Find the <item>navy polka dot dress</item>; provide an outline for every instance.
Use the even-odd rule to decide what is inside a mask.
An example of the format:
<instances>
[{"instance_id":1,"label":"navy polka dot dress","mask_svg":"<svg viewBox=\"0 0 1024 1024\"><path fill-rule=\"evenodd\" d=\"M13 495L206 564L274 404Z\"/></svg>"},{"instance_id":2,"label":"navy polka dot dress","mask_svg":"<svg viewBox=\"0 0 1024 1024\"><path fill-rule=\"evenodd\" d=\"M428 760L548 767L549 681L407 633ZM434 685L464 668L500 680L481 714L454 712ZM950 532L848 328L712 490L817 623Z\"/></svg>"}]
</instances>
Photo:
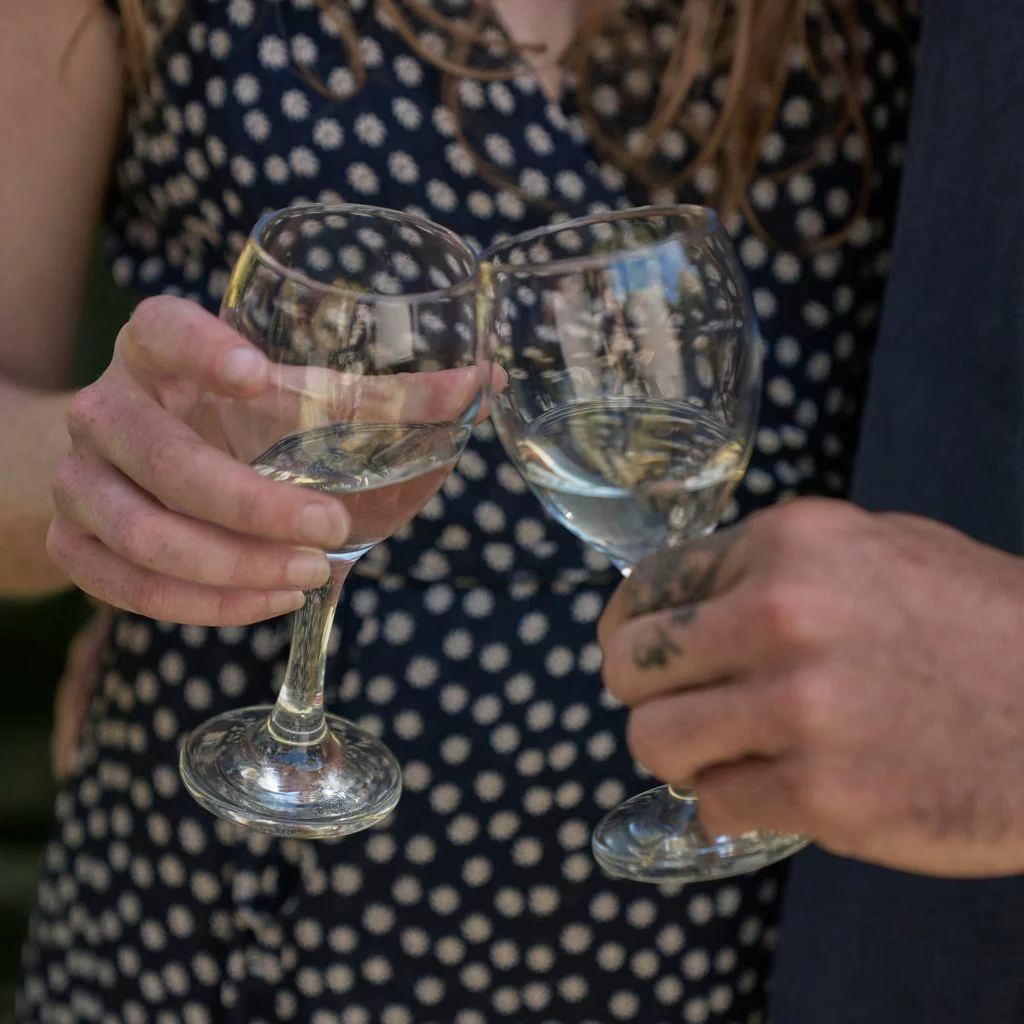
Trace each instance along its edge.
<instances>
[{"instance_id":1,"label":"navy polka dot dress","mask_svg":"<svg viewBox=\"0 0 1024 1024\"><path fill-rule=\"evenodd\" d=\"M348 581L333 635L327 704L384 739L404 765L406 789L397 813L381 828L331 844L274 841L218 823L193 804L178 780L175 755L182 736L214 713L269 700L281 677L289 639L287 620L244 629L180 627L123 614L116 624L74 777L61 793L25 955L19 1022L398 1024L615 1024L753 1024L762 1018L784 867L725 883L661 889L605 880L588 854L591 827L616 802L647 787L623 745L625 714L602 692L594 625L615 582L609 567L543 514L485 424L443 488L414 523L364 558ZM368 82L357 92L336 22L313 0L191 0L160 51L154 92L128 109L108 213L116 277L145 292L184 294L214 309L248 230L263 212L303 200L364 202L422 212L480 245L552 218L658 201L706 201L716 182L707 168L679 195L648 194L598 158L570 89L560 105L547 101L528 72L507 82L463 82L461 124L508 185L490 184L458 137L437 70L417 58L369 0L351 3ZM873 148L870 206L838 247L815 250L813 242L845 225L856 206L866 152L856 133L837 140L826 160L790 177L775 173L803 158L820 134L821 89L796 53L787 90L750 194L753 210L779 246L769 246L738 217L730 226L754 290L768 353L762 422L752 465L738 496L739 514L796 494L843 494L887 265L911 79L912 37L874 4L863 3L867 77L860 87ZM621 117L628 106L611 83L592 85L598 116ZM651 18L650 47L662 45L673 5L638 2ZM690 157L683 136L669 132L658 159L677 169ZM701 103L710 110L722 88L712 80ZM466 2L436 1L447 14L465 13ZM652 83L631 79L632 103Z\"/></svg>"}]
</instances>

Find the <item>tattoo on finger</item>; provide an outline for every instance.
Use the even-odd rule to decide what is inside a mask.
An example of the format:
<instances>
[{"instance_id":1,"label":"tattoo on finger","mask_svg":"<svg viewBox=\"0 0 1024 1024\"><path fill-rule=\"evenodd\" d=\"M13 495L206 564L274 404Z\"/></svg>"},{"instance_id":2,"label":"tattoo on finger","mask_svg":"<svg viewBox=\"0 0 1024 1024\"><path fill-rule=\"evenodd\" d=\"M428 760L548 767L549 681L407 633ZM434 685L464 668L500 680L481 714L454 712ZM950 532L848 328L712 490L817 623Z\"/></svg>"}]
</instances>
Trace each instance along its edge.
<instances>
[{"instance_id":1,"label":"tattoo on finger","mask_svg":"<svg viewBox=\"0 0 1024 1024\"><path fill-rule=\"evenodd\" d=\"M674 610L670 620L673 626L685 626L691 624L697 617L699 608L695 605L686 605Z\"/></svg>"},{"instance_id":2,"label":"tattoo on finger","mask_svg":"<svg viewBox=\"0 0 1024 1024\"><path fill-rule=\"evenodd\" d=\"M662 550L656 557L641 563L629 578L626 590L627 610L631 618L670 608L692 611L690 622L696 613L695 609L686 609L678 606L691 606L707 599L714 593L721 566L743 534L743 527L734 527L709 537Z\"/></svg>"},{"instance_id":3,"label":"tattoo on finger","mask_svg":"<svg viewBox=\"0 0 1024 1024\"><path fill-rule=\"evenodd\" d=\"M644 670L656 667L663 668L667 666L671 655L679 656L683 654L682 650L675 642L667 630L659 626L654 641L637 646L633 652L634 667Z\"/></svg>"}]
</instances>

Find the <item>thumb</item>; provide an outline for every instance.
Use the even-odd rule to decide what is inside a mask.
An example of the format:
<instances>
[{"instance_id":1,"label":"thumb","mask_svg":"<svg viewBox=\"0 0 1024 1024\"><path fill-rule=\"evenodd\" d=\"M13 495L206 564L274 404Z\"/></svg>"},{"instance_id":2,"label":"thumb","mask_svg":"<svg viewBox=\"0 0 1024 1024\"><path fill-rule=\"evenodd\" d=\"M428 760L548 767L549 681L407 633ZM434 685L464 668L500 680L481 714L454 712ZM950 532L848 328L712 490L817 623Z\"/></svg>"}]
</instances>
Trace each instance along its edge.
<instances>
[{"instance_id":1,"label":"thumb","mask_svg":"<svg viewBox=\"0 0 1024 1024\"><path fill-rule=\"evenodd\" d=\"M137 377L158 381L178 379L190 381L205 391L230 397L245 398L260 394L268 384L270 364L264 354L225 323L193 302L170 296L161 296L144 300L137 308L118 336L116 349Z\"/></svg>"}]
</instances>

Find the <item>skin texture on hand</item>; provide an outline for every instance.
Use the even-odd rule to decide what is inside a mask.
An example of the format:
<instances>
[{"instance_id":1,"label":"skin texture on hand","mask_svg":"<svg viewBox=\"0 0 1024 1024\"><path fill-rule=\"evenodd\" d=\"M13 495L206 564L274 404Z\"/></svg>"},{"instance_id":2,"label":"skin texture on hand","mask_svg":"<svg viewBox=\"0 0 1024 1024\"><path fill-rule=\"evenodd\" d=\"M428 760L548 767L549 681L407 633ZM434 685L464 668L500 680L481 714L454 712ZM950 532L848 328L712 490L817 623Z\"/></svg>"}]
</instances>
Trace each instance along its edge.
<instances>
[{"instance_id":1,"label":"skin texture on hand","mask_svg":"<svg viewBox=\"0 0 1024 1024\"><path fill-rule=\"evenodd\" d=\"M247 458L297 430L353 419L420 422L455 420L472 406L481 389L483 370L475 366L383 377L354 377L314 367L277 366L217 318L185 300L163 297L143 301L118 337L112 362L101 378L74 398L67 420L72 449L57 468L54 483L55 514L47 540L50 557L82 590L111 605L158 619L207 625L246 624L297 609L305 591L326 583L330 568L324 552L342 547L350 527L342 502L315 491L266 479L245 463L227 442L225 423L210 400L233 399L245 443L257 445ZM491 376L495 387L503 387L504 375L495 366Z\"/></svg>"},{"instance_id":2,"label":"skin texture on hand","mask_svg":"<svg viewBox=\"0 0 1024 1024\"><path fill-rule=\"evenodd\" d=\"M900 515L871 515L844 503L809 500L778 507L704 540L662 551L637 567L612 598L599 626L606 685L630 707L629 743L637 759L663 780L697 789L705 824L717 833L770 829L808 834L833 852L909 871L948 876L990 876L1024 871L1024 604L1024 563L926 519Z\"/></svg>"},{"instance_id":3,"label":"skin texture on hand","mask_svg":"<svg viewBox=\"0 0 1024 1024\"><path fill-rule=\"evenodd\" d=\"M339 520L335 504L268 481L211 444L189 424L208 393L247 400L261 394L267 387L269 367L262 355L214 317L184 300L162 298L143 302L118 337L112 362L98 381L75 396L68 419L71 451L58 467L54 483L55 516L47 540L48 554L82 590L113 605L156 618L211 624L246 623L296 609L302 602L301 590L327 578L326 559L312 549L343 540L347 524Z\"/></svg>"}]
</instances>

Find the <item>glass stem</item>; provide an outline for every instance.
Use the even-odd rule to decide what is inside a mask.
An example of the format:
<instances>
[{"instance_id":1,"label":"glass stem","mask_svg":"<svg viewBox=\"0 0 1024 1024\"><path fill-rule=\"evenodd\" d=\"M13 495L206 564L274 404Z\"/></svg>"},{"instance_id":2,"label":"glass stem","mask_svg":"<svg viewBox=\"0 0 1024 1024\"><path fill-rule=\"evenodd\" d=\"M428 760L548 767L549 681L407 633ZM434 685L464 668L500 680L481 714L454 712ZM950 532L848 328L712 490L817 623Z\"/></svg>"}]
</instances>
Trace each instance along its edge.
<instances>
[{"instance_id":1,"label":"glass stem","mask_svg":"<svg viewBox=\"0 0 1024 1024\"><path fill-rule=\"evenodd\" d=\"M274 738L283 743L298 745L310 745L319 742L327 731L324 709L324 678L330 633L343 584L355 561L332 561L332 576L326 585L306 592L304 605L295 613L291 646L284 679L276 702L269 719L269 729Z\"/></svg>"},{"instance_id":2,"label":"glass stem","mask_svg":"<svg viewBox=\"0 0 1024 1024\"><path fill-rule=\"evenodd\" d=\"M671 816L680 814L680 808L672 806L674 802L681 802L691 806L687 813L695 816L697 804L697 797L690 790L678 789L670 784L666 784L665 790L659 797L654 812L658 817L667 814ZM633 564L615 561L614 563L623 577L628 579L633 569Z\"/></svg>"},{"instance_id":3,"label":"glass stem","mask_svg":"<svg viewBox=\"0 0 1024 1024\"><path fill-rule=\"evenodd\" d=\"M666 784L665 791L659 798L656 812L665 813L678 813L679 809L671 806L671 801L677 801L693 805L693 813L695 813L697 798L690 790L678 789L670 784ZM633 564L615 561L614 563L623 577L628 579L633 569ZM707 532L712 532L713 528Z\"/></svg>"}]
</instances>

